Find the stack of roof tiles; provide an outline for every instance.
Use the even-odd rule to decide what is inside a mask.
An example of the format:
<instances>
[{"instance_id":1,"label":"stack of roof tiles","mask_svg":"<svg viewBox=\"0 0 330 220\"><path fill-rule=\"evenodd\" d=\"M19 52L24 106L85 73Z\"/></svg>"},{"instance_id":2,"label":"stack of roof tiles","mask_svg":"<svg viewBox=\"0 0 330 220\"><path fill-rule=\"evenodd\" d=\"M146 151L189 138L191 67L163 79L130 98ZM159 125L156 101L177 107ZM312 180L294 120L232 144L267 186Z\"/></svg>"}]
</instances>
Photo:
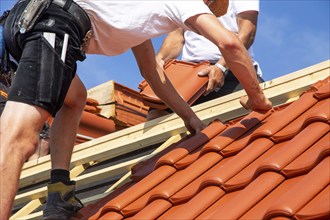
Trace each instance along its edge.
<instances>
[{"instance_id":1,"label":"stack of roof tiles","mask_svg":"<svg viewBox=\"0 0 330 220\"><path fill-rule=\"evenodd\" d=\"M112 103L107 103L107 105L113 105L114 110L114 114L109 118L102 116L100 104L96 99L88 98L84 109L78 130L78 135L76 139L76 144L80 144L89 140L103 136L113 132L145 122L147 117L149 107L144 105L142 101L142 96L136 91L120 84L113 81L114 86L113 91L113 97L115 101Z\"/></svg>"},{"instance_id":2,"label":"stack of roof tiles","mask_svg":"<svg viewBox=\"0 0 330 220\"><path fill-rule=\"evenodd\" d=\"M276 107L265 114L252 112L244 117L224 124L216 119L200 133L194 136L189 136L174 144L156 156L133 167L131 181L96 203L88 206L79 211L80 219L330 219L330 83L330 77L315 84L296 101L292 103Z\"/></svg>"}]
</instances>

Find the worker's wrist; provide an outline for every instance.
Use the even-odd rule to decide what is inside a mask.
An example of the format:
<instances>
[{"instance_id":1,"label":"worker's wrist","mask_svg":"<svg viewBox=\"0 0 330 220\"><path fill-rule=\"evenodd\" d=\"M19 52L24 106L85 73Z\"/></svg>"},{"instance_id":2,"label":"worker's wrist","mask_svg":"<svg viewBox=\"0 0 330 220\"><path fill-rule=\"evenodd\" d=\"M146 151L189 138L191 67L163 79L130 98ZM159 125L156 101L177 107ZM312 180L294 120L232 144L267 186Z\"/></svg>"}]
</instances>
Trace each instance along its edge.
<instances>
[{"instance_id":1,"label":"worker's wrist","mask_svg":"<svg viewBox=\"0 0 330 220\"><path fill-rule=\"evenodd\" d=\"M225 77L226 77L228 73L228 69L219 63L217 63L213 64L220 69L223 73Z\"/></svg>"}]
</instances>

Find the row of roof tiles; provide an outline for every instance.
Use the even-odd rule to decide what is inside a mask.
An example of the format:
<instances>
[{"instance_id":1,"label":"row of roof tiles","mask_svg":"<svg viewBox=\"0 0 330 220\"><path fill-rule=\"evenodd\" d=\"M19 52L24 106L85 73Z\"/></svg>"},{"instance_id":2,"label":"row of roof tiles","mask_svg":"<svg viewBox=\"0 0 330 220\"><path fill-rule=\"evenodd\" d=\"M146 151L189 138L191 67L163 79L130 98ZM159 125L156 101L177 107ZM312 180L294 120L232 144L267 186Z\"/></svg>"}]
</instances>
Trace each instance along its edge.
<instances>
[{"instance_id":1,"label":"row of roof tiles","mask_svg":"<svg viewBox=\"0 0 330 220\"><path fill-rule=\"evenodd\" d=\"M279 106L264 114L252 112L243 118L223 124L218 120L213 121L209 126L200 133L194 136L188 136L154 157L137 165L132 168L132 181L128 183L96 203L83 208L79 213L81 219L330 219L330 118L330 77L315 84L296 101L288 105Z\"/></svg>"}]
</instances>

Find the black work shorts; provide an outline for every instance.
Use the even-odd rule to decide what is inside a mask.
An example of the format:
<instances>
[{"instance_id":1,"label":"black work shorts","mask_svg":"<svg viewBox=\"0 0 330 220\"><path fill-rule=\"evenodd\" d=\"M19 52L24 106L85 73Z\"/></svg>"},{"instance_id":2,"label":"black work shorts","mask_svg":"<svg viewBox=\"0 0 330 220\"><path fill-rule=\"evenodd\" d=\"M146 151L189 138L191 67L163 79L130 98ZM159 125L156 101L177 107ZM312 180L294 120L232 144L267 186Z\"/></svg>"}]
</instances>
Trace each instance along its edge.
<instances>
[{"instance_id":1,"label":"black work shorts","mask_svg":"<svg viewBox=\"0 0 330 220\"><path fill-rule=\"evenodd\" d=\"M34 105L41 107L48 111L54 117L63 104L66 95L77 68L76 61L86 59L85 54L80 48L85 36L83 29L70 13L57 5L53 4L45 11L32 29L26 33L21 34L17 25L20 15L29 1L27 0L20 0L13 8L10 12L5 24L5 41L11 55L17 60L18 64L15 80L12 85L8 96L8 100ZM61 56L63 45L64 34L69 34L69 37L65 61L62 61ZM55 46L51 45L50 41L45 38L44 32L55 34Z\"/></svg>"}]
</instances>

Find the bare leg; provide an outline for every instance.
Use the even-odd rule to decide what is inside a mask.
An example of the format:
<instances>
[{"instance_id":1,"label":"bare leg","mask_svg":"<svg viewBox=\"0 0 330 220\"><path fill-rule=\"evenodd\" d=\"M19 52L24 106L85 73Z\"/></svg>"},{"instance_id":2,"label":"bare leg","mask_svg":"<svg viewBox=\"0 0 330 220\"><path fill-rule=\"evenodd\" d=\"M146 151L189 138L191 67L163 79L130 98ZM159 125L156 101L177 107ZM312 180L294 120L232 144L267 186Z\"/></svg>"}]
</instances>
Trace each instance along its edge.
<instances>
[{"instance_id":1,"label":"bare leg","mask_svg":"<svg viewBox=\"0 0 330 220\"><path fill-rule=\"evenodd\" d=\"M48 112L42 108L22 103L8 101L1 117L1 123L0 138L1 142L0 146L0 170L1 174L0 189L0 206L1 214L0 219L5 220L9 219L11 212L13 201L17 191L19 179L22 167L24 163L35 151L37 147L40 132L44 123L49 116Z\"/></svg>"},{"instance_id":2,"label":"bare leg","mask_svg":"<svg viewBox=\"0 0 330 220\"><path fill-rule=\"evenodd\" d=\"M73 149L79 124L80 119L85 105L87 95L86 90L83 84L77 75L76 75L71 84L65 100L64 104L60 110L57 114L52 124L50 137L50 148L52 165L52 169L62 169L69 170L70 162Z\"/></svg>"},{"instance_id":3,"label":"bare leg","mask_svg":"<svg viewBox=\"0 0 330 220\"><path fill-rule=\"evenodd\" d=\"M28 160L29 161L35 160L40 158L41 157L45 156L49 154L49 143L50 139L48 138L44 139L39 139L39 142L37 150L35 152Z\"/></svg>"}]
</instances>

